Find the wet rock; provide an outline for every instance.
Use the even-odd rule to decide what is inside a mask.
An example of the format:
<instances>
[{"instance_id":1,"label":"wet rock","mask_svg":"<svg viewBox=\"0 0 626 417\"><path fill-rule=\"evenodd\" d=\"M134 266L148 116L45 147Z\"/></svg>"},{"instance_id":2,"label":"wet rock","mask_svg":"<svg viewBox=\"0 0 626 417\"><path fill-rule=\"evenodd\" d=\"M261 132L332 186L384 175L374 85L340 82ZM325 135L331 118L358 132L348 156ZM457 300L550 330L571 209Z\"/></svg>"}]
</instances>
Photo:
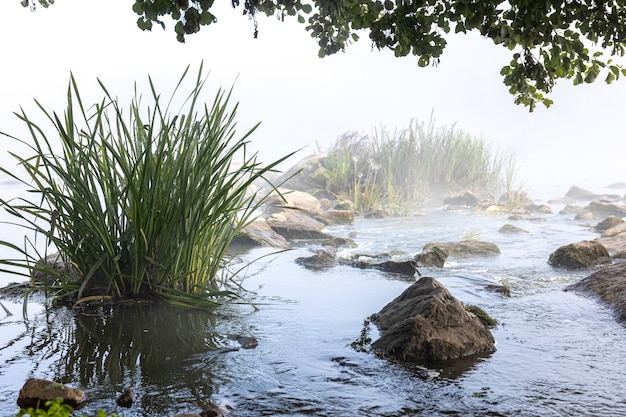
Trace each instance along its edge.
<instances>
[{"instance_id":1,"label":"wet rock","mask_svg":"<svg viewBox=\"0 0 626 417\"><path fill-rule=\"evenodd\" d=\"M344 260L340 263L362 269L374 269L385 272L404 275L413 276L417 270L415 261L411 260L402 261L390 260L383 260L376 258L359 256L356 260L348 261Z\"/></svg>"},{"instance_id":2,"label":"wet rock","mask_svg":"<svg viewBox=\"0 0 626 417\"><path fill-rule=\"evenodd\" d=\"M76 282L81 280L80 274L72 264L64 261L62 256L58 251L45 257L37 262L31 273L33 280L39 282L46 284L51 284L61 275L66 279Z\"/></svg>"},{"instance_id":3,"label":"wet rock","mask_svg":"<svg viewBox=\"0 0 626 417\"><path fill-rule=\"evenodd\" d=\"M605 303L615 310L616 314L616 319L620 322L626 323L626 260L612 265L606 266L576 283L567 287L565 291L573 291L585 294L591 294L599 297Z\"/></svg>"},{"instance_id":4,"label":"wet rock","mask_svg":"<svg viewBox=\"0 0 626 417\"><path fill-rule=\"evenodd\" d=\"M335 210L349 210L354 211L354 204L352 201L348 200L341 200L336 203L333 208Z\"/></svg>"},{"instance_id":5,"label":"wet rock","mask_svg":"<svg viewBox=\"0 0 626 417\"><path fill-rule=\"evenodd\" d=\"M332 238L322 241L322 245L325 246L331 246L335 248L345 247L354 248L358 247L358 246L353 239L349 238L339 237L332 237Z\"/></svg>"},{"instance_id":6,"label":"wet rock","mask_svg":"<svg viewBox=\"0 0 626 417\"><path fill-rule=\"evenodd\" d=\"M563 267L569 269L576 269L587 268L609 263L611 262L611 258L606 248L598 240L587 240L566 245L560 247L549 256L548 264L557 267Z\"/></svg>"},{"instance_id":7,"label":"wet rock","mask_svg":"<svg viewBox=\"0 0 626 417\"><path fill-rule=\"evenodd\" d=\"M605 246L613 258L626 258L626 221L610 228L603 232L600 238L596 239Z\"/></svg>"},{"instance_id":8,"label":"wet rock","mask_svg":"<svg viewBox=\"0 0 626 417\"><path fill-rule=\"evenodd\" d=\"M335 247L331 246L327 246L314 251L314 254L308 257L299 257L294 260L299 265L314 269L323 269L331 267L337 265L336 251Z\"/></svg>"},{"instance_id":9,"label":"wet rock","mask_svg":"<svg viewBox=\"0 0 626 417\"><path fill-rule=\"evenodd\" d=\"M372 350L404 362L424 362L455 359L480 354L487 354L495 352L495 341L488 327L477 317L466 310L462 302L453 297L443 285L433 278L423 277L382 309L372 320L379 328L381 337L372 343Z\"/></svg>"},{"instance_id":10,"label":"wet rock","mask_svg":"<svg viewBox=\"0 0 626 417\"><path fill-rule=\"evenodd\" d=\"M476 240L464 240L457 242L435 243L426 244L422 249L426 250L436 246L447 251L450 257L464 258L476 256L495 256L500 254L500 249L493 243Z\"/></svg>"},{"instance_id":11,"label":"wet rock","mask_svg":"<svg viewBox=\"0 0 626 417\"><path fill-rule=\"evenodd\" d=\"M611 228L620 224L624 223L624 220L616 216L609 216L607 218L595 225L594 229L599 232L604 232Z\"/></svg>"},{"instance_id":12,"label":"wet rock","mask_svg":"<svg viewBox=\"0 0 626 417\"><path fill-rule=\"evenodd\" d=\"M448 197L443 200L444 205L461 206L474 207L480 202L480 198L474 193L470 191L466 190L466 191L461 192L452 196Z\"/></svg>"},{"instance_id":13,"label":"wet rock","mask_svg":"<svg viewBox=\"0 0 626 417\"><path fill-rule=\"evenodd\" d=\"M264 219L256 219L241 230L242 234L234 239L232 243L247 246L261 246L265 245L280 249L287 249L291 247L290 243L281 235L273 230Z\"/></svg>"},{"instance_id":14,"label":"wet rock","mask_svg":"<svg viewBox=\"0 0 626 417\"><path fill-rule=\"evenodd\" d=\"M354 223L355 215L353 210L330 210L319 213L315 218L315 219L327 225L339 225L352 224Z\"/></svg>"},{"instance_id":15,"label":"wet rock","mask_svg":"<svg viewBox=\"0 0 626 417\"><path fill-rule=\"evenodd\" d=\"M502 226L498 231L500 233L508 234L512 234L529 233L529 231L523 229L508 223Z\"/></svg>"},{"instance_id":16,"label":"wet rock","mask_svg":"<svg viewBox=\"0 0 626 417\"><path fill-rule=\"evenodd\" d=\"M133 387L127 387L122 393L116 400L116 404L119 406L129 408L131 407L136 398L136 394Z\"/></svg>"},{"instance_id":17,"label":"wet rock","mask_svg":"<svg viewBox=\"0 0 626 417\"><path fill-rule=\"evenodd\" d=\"M382 209L377 209L375 210L371 210L363 214L364 217L369 219L372 218L386 218L390 217L389 213L386 210Z\"/></svg>"},{"instance_id":18,"label":"wet rock","mask_svg":"<svg viewBox=\"0 0 626 417\"><path fill-rule=\"evenodd\" d=\"M570 214L574 214L574 215L578 214L582 211L582 207L581 207L577 205L566 205L564 208L559 211L559 214L565 214L563 215Z\"/></svg>"},{"instance_id":19,"label":"wet rock","mask_svg":"<svg viewBox=\"0 0 626 417\"><path fill-rule=\"evenodd\" d=\"M510 298L511 296L510 288L509 287L504 285L490 284L485 287L487 290L491 292L500 294L502 297L506 298Z\"/></svg>"},{"instance_id":20,"label":"wet rock","mask_svg":"<svg viewBox=\"0 0 626 417\"><path fill-rule=\"evenodd\" d=\"M17 401L17 405L22 408L26 408L31 407L36 408L47 401L59 398L63 400L63 403L70 405L74 408L78 408L85 395L83 391L49 380L43 379L30 378L25 382L24 386L20 389Z\"/></svg>"},{"instance_id":21,"label":"wet rock","mask_svg":"<svg viewBox=\"0 0 626 417\"><path fill-rule=\"evenodd\" d=\"M594 201L588 204L583 210L580 214L585 213L591 213L594 218L603 218L611 216L615 216L621 218L626 217L626 205L618 204L610 201L604 200L599 201Z\"/></svg>"},{"instance_id":22,"label":"wet rock","mask_svg":"<svg viewBox=\"0 0 626 417\"><path fill-rule=\"evenodd\" d=\"M311 216L315 216L322 212L322 207L320 201L313 195L303 191L280 189L281 195L274 193L267 198L265 202L265 209L266 213L271 214L283 212L287 210L293 211L295 209L303 212Z\"/></svg>"},{"instance_id":23,"label":"wet rock","mask_svg":"<svg viewBox=\"0 0 626 417\"><path fill-rule=\"evenodd\" d=\"M552 214L553 212L550 206L544 204L540 205L535 204L531 204L524 207L528 213L548 214Z\"/></svg>"},{"instance_id":24,"label":"wet rock","mask_svg":"<svg viewBox=\"0 0 626 417\"><path fill-rule=\"evenodd\" d=\"M255 349L258 345L258 341L256 337L252 336L248 336L242 335L235 334L231 335L228 335L227 338L238 343L242 349Z\"/></svg>"},{"instance_id":25,"label":"wet rock","mask_svg":"<svg viewBox=\"0 0 626 417\"><path fill-rule=\"evenodd\" d=\"M447 250L438 246L433 246L423 250L415 256L415 262L417 267L434 267L443 268L444 265L449 255Z\"/></svg>"},{"instance_id":26,"label":"wet rock","mask_svg":"<svg viewBox=\"0 0 626 417\"><path fill-rule=\"evenodd\" d=\"M324 224L296 210L292 210L273 214L266 221L269 226L276 232L288 240L311 240L330 239L330 235L322 231L325 227Z\"/></svg>"}]
</instances>

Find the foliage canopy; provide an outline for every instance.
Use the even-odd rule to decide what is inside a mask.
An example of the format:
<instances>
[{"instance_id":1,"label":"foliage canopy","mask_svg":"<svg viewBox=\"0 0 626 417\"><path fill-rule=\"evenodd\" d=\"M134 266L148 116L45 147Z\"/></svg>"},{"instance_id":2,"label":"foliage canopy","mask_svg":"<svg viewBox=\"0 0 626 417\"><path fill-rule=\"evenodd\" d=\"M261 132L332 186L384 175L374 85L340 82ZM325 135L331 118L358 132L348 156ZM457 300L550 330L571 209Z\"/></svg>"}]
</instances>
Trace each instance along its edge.
<instances>
[{"instance_id":1,"label":"foliage canopy","mask_svg":"<svg viewBox=\"0 0 626 417\"><path fill-rule=\"evenodd\" d=\"M391 49L397 57L413 54L418 57L418 66L425 66L438 63L447 44L445 37L450 33L466 33L476 31L485 38L512 51L511 61L502 67L500 73L516 104L523 104L533 110L538 101L549 107L553 102L547 97L558 79L571 79L575 85L593 82L602 77L609 84L626 73L626 69L613 61L612 56L624 56L626 37L626 6L623 0L348 0L245 0L231 0L232 7L243 9L243 14L252 18L254 25L254 37L258 34L256 17L259 12L283 19L287 16L296 17L319 43L319 57L342 51L363 32L367 33L373 45L379 49ZM174 28L178 41L185 42L185 36L199 31L201 27L217 22L217 17L211 13L214 0L136 0L131 9L138 15L137 25L143 30L150 30L155 22L165 28L162 18L167 15L175 21ZM23 0L22 5L34 4L34 0ZM46 6L53 1L37 0Z\"/></svg>"}]
</instances>

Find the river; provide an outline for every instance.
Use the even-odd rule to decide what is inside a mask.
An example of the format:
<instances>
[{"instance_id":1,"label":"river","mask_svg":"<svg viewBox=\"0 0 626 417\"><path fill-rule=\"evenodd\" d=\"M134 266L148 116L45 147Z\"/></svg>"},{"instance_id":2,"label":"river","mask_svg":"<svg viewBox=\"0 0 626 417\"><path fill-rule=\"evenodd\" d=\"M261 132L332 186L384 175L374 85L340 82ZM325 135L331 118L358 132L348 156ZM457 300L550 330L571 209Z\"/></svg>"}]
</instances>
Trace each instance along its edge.
<instances>
[{"instance_id":1,"label":"river","mask_svg":"<svg viewBox=\"0 0 626 417\"><path fill-rule=\"evenodd\" d=\"M244 287L245 301L224 306L214 312L182 311L165 306L104 308L89 315L77 316L63 309L46 311L37 301L28 305L28 322L22 319L22 304L17 300L1 301L14 315L0 314L0 416L15 416L17 393L27 377L50 378L86 391L87 404L83 412L90 415L100 408L125 416L170 416L185 412L199 412L211 402L233 409L232 416L621 416L626 416L626 329L615 321L611 311L594 300L561 289L593 272L556 269L547 264L548 255L560 246L599 236L591 227L595 222L574 220L572 215L557 214L563 205L551 204L554 214L535 215L533 219L511 221L506 214L489 215L467 211L447 211L438 206L424 210L421 216L385 219L357 219L354 225L329 227L328 232L342 237L356 231L357 252L415 254L428 242L456 241L469 237L496 243L502 252L499 256L449 260L443 269L421 268L420 274L437 278L461 301L481 306L500 323L493 329L497 350L491 356L422 368L397 365L351 348L350 343L359 337L365 319L396 297L416 279L375 271L338 266L322 270L310 270L294 263L296 257L307 256L317 245L305 244L285 253L271 256L249 267L235 283ZM129 410L115 406L115 399L125 386L134 386L139 398ZM226 335L256 336L258 348L225 351L224 347L236 347ZM493 282L511 288L511 298L505 298L484 288ZM530 233L504 234L497 232L504 223L512 223ZM269 252L265 247L248 251L242 258L253 259ZM547 203L548 195L535 198L536 203ZM2 285L13 279L5 273L0 279Z\"/></svg>"}]
</instances>

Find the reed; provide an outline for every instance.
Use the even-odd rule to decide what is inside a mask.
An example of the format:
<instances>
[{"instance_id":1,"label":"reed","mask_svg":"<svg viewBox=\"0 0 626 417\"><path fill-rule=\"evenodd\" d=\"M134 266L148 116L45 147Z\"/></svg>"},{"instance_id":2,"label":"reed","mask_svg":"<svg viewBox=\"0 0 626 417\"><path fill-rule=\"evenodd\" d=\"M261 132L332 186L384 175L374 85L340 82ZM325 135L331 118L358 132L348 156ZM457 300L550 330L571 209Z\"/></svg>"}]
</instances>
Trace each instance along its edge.
<instances>
[{"instance_id":1,"label":"reed","mask_svg":"<svg viewBox=\"0 0 626 417\"><path fill-rule=\"evenodd\" d=\"M332 179L327 189L335 194L352 196L356 206L361 208L379 206L394 207L401 211L402 206L427 199L434 194L470 189L479 192L498 193L508 179L503 179L503 172L510 167L513 158L493 154L483 139L474 137L452 126L437 127L432 117L427 125L413 120L407 128L391 132L383 127L374 130L371 136L352 133L340 137L328 153L330 160L336 160L339 154L344 162L352 156L353 162L347 170L345 162L337 169L338 163L329 163L325 166L330 172L327 177Z\"/></svg>"},{"instance_id":2,"label":"reed","mask_svg":"<svg viewBox=\"0 0 626 417\"><path fill-rule=\"evenodd\" d=\"M22 112L17 116L29 127L30 141L12 138L28 146L33 154L25 157L11 154L27 172L26 180L1 167L6 174L24 184L35 198L0 201L1 206L27 230L29 236L44 237L46 252L41 254L36 243L28 238L23 247L2 240L0 244L19 251L20 258L0 261L5 270L16 267L26 276L48 276L38 280L36 287L53 291L56 297L77 300L94 297L167 299L171 303L189 306L213 305L232 292L220 290L226 278L222 275L230 243L255 216L255 212L267 196L249 193L250 185L271 171L289 155L268 165L259 164L256 154L247 153L249 137L256 127L237 138L235 118L237 107L229 104L232 91L219 90L208 104L202 101L206 79L201 65L190 92L176 114L171 111L189 74L189 66L184 72L168 101L164 101L150 77L149 106L144 106L137 88L128 110L124 109L100 81L103 99L89 107L85 106L74 78L70 78L66 108L62 117L37 104L52 127L50 134ZM64 268L56 269L38 260L53 249L58 251Z\"/></svg>"}]
</instances>

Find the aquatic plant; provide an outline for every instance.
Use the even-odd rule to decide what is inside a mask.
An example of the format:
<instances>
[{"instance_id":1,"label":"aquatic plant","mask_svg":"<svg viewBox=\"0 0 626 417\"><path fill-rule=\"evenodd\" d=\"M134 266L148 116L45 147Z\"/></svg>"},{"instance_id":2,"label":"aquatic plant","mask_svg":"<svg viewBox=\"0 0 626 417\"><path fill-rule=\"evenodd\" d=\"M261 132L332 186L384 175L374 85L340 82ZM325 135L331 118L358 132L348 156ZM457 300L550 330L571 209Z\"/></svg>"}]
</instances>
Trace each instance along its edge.
<instances>
[{"instance_id":1,"label":"aquatic plant","mask_svg":"<svg viewBox=\"0 0 626 417\"><path fill-rule=\"evenodd\" d=\"M37 125L23 110L17 116L28 126L31 141L11 138L34 153L25 157L10 153L26 172L26 180L6 168L0 168L3 173L25 185L33 198L16 198L0 204L28 232L23 247L4 240L0 244L18 251L20 258L0 260L0 270L35 277L32 284L53 294L55 299L85 300L111 298L155 298L186 306L214 305L232 292L223 290L225 265L228 261L227 250L231 242L254 217L257 209L273 189L259 194L249 192L254 181L261 180L289 155L265 166L246 151L249 138L256 126L237 139L235 117L237 107L229 104L232 91L219 90L211 101L204 103L202 94L206 80L201 64L190 93L184 97L179 111L173 114L172 109L189 71L187 67L168 101L164 101L150 77L149 105L144 106L137 86L127 112L100 81L103 99L89 108L84 104L74 77L70 78L66 108L62 117L36 103L54 129ZM57 267L39 260L58 250ZM36 242L42 236L46 242Z\"/></svg>"},{"instance_id":2,"label":"aquatic plant","mask_svg":"<svg viewBox=\"0 0 626 417\"><path fill-rule=\"evenodd\" d=\"M383 127L374 130L372 135L359 135L353 132L340 137L329 151L325 167L329 172L327 190L337 195L353 196L356 208L379 206L401 211L403 206L428 198L433 194L470 189L479 192L499 192L505 182L502 171L514 169L513 156L494 155L483 139L474 137L452 126L437 127L432 116L428 124L411 121L409 127L391 132ZM510 189L512 180L508 171L507 184ZM352 162L348 170L347 163L351 157Z\"/></svg>"},{"instance_id":3,"label":"aquatic plant","mask_svg":"<svg viewBox=\"0 0 626 417\"><path fill-rule=\"evenodd\" d=\"M70 417L73 413L73 407L63 403L61 399L46 401L44 408L34 408L30 407L26 409L21 409L15 417L23 417L27 416L32 417ZM115 414L108 414L103 410L98 410L96 416L97 417L119 417Z\"/></svg>"}]
</instances>

